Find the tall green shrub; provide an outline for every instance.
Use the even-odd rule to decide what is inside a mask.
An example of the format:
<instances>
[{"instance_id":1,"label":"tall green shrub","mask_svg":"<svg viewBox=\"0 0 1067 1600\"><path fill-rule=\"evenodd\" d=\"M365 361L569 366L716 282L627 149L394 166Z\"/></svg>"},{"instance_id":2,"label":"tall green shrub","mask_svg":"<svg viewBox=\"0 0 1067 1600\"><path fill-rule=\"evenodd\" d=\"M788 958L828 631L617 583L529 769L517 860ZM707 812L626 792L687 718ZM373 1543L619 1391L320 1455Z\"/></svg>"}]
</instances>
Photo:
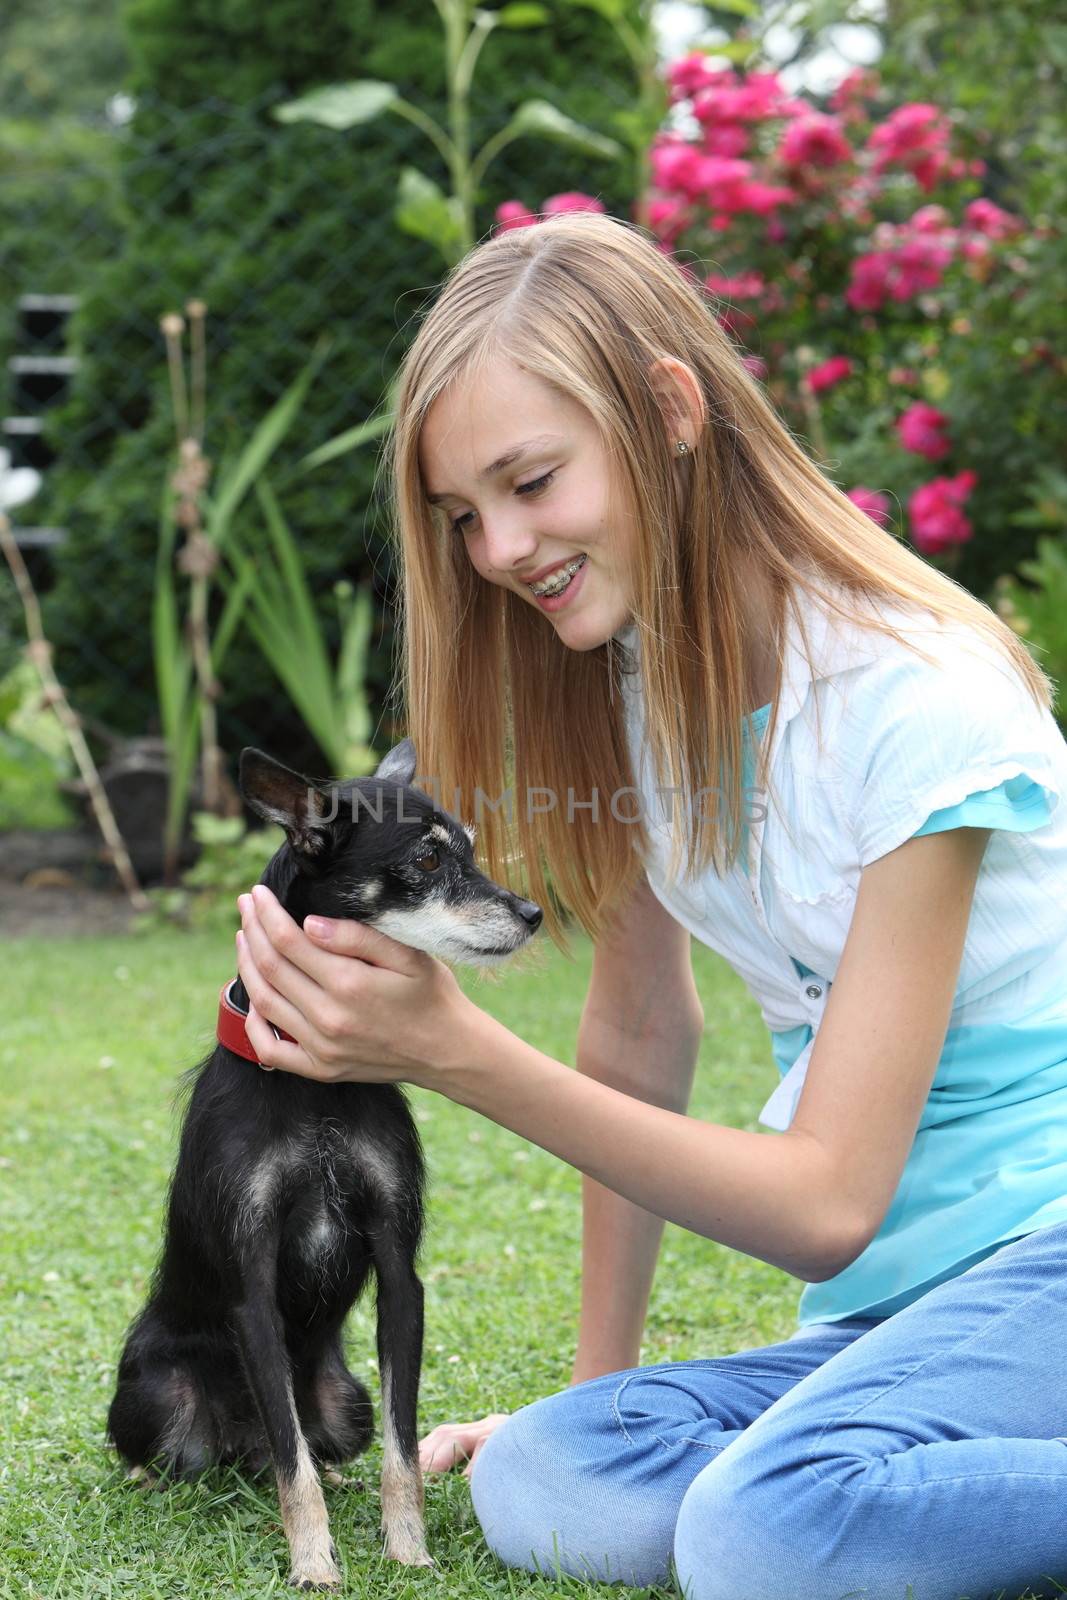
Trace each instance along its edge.
<instances>
[{"instance_id":1,"label":"tall green shrub","mask_svg":"<svg viewBox=\"0 0 1067 1600\"><path fill-rule=\"evenodd\" d=\"M123 138L122 177L128 227L119 253L86 283L73 335L83 364L72 397L51 422L64 458L50 476L48 517L71 530L47 618L80 706L132 733L152 714L149 620L159 472L169 439L158 313L195 295L210 307L210 408L204 449L216 457L247 432L289 383L324 330L332 334L332 352L271 475L301 545L313 588L323 596L337 578L373 579L380 608L389 594L390 566L382 511L373 505L374 451L356 452L310 474L295 471L301 455L377 410L421 306L443 274L438 252L396 229L392 216L399 166L415 163L446 185L416 130L390 121L369 126L357 143L312 125L280 126L270 114L276 105L322 83L357 77L384 78L443 115L442 41L436 13L426 0L358 1L309 9L304 0L132 0L125 13L136 113ZM539 92L575 119L610 131L632 92L633 72L604 17L577 7L556 12L544 29L493 34L479 69L478 133L484 138L523 99ZM229 658L221 708L224 747L253 738L315 763L315 749L247 641L238 639ZM491 175L478 213L479 233L488 231L495 205L535 175L539 193L590 187L588 159L563 147L530 141L513 145ZM624 215L632 202L630 162L597 164L605 204ZM390 639L380 634L370 671L378 695L391 675Z\"/></svg>"}]
</instances>

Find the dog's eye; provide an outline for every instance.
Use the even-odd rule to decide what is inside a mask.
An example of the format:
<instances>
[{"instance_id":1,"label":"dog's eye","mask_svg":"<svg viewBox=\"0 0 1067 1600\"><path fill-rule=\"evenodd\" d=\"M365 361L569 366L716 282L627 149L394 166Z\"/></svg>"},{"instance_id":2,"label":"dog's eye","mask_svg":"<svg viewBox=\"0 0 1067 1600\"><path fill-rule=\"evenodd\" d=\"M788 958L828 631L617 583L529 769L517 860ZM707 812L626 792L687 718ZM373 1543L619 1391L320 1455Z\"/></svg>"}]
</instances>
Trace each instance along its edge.
<instances>
[{"instance_id":1,"label":"dog's eye","mask_svg":"<svg viewBox=\"0 0 1067 1600\"><path fill-rule=\"evenodd\" d=\"M415 860L415 865L423 872L430 873L438 870L440 863L440 853L436 850L432 850Z\"/></svg>"}]
</instances>

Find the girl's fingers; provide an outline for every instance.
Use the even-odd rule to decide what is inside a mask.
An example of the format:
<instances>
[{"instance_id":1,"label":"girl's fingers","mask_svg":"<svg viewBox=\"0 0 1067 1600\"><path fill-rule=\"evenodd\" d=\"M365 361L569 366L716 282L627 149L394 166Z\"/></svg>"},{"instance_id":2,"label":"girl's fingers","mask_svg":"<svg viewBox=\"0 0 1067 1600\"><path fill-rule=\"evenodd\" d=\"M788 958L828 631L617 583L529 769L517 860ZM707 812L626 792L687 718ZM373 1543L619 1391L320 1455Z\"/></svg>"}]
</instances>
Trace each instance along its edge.
<instances>
[{"instance_id":1,"label":"girl's fingers","mask_svg":"<svg viewBox=\"0 0 1067 1600\"><path fill-rule=\"evenodd\" d=\"M269 990L281 996L305 1017L312 1017L322 1008L322 987L291 960L287 951L293 944L292 936L283 930L283 947L278 945L261 919L255 905L249 896L240 896L239 902L246 945L260 981L268 985ZM261 1013L288 1031L292 1031L280 1016L276 1017L264 998L254 1001ZM294 935L310 945L302 933L279 906L278 911L288 921Z\"/></svg>"},{"instance_id":2,"label":"girl's fingers","mask_svg":"<svg viewBox=\"0 0 1067 1600\"><path fill-rule=\"evenodd\" d=\"M284 1040L279 1040L268 1022L254 1008L249 1011L245 1026L246 1036L262 1067L292 1072L311 1078L321 1077L316 1064L298 1044Z\"/></svg>"},{"instance_id":3,"label":"girl's fingers","mask_svg":"<svg viewBox=\"0 0 1067 1600\"><path fill-rule=\"evenodd\" d=\"M244 932L238 932L235 939L238 971L262 1027L266 1028L268 1023L273 1023L295 1039L308 1038L309 1022L304 1013L263 978L251 950L251 942ZM253 1044L252 1036L246 1023L246 1032ZM275 1040L270 1036L274 1043L286 1043Z\"/></svg>"},{"instance_id":4,"label":"girl's fingers","mask_svg":"<svg viewBox=\"0 0 1067 1600\"><path fill-rule=\"evenodd\" d=\"M421 1441L419 1448L420 1465L425 1473L440 1473L466 1462L465 1475L469 1476L476 1456L489 1436L506 1418L506 1414L493 1414L473 1423L439 1425Z\"/></svg>"},{"instance_id":5,"label":"girl's fingers","mask_svg":"<svg viewBox=\"0 0 1067 1600\"><path fill-rule=\"evenodd\" d=\"M354 958L405 976L414 976L423 969L428 958L377 929L348 919L331 919L312 916L306 919L307 932L293 920L266 886L256 884L251 892L252 907L272 945L313 981L325 987L336 968L335 956Z\"/></svg>"}]
</instances>

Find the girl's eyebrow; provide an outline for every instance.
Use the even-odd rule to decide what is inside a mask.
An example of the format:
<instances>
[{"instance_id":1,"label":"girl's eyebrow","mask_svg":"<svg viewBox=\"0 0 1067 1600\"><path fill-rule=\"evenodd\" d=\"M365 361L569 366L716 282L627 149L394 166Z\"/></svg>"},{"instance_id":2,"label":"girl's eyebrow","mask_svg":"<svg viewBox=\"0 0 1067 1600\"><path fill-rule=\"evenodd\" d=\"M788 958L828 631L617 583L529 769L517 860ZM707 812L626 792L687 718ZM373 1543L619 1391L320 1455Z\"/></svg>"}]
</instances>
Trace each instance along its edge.
<instances>
[{"instance_id":1,"label":"girl's eyebrow","mask_svg":"<svg viewBox=\"0 0 1067 1600\"><path fill-rule=\"evenodd\" d=\"M548 444L562 442L562 436L554 434L542 434L514 446L482 470L478 475L478 481L483 481L501 472L527 454ZM436 493L428 493L427 498L430 504L436 505L451 497L451 492L445 491Z\"/></svg>"}]
</instances>

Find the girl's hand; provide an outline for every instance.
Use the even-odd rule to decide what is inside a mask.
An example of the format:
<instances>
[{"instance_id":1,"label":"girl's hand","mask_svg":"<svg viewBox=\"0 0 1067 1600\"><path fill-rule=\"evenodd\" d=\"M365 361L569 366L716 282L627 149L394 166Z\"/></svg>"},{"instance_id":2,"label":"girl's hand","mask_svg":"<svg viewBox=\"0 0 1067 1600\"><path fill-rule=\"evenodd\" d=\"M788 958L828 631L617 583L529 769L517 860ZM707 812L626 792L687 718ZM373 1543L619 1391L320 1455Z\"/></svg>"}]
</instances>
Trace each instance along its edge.
<instances>
[{"instance_id":1,"label":"girl's hand","mask_svg":"<svg viewBox=\"0 0 1067 1600\"><path fill-rule=\"evenodd\" d=\"M238 970L251 1001L246 1034L261 1063L325 1082L425 1081L426 1072L447 1065L451 1051L461 1052L465 1027L478 1010L466 998L449 969L433 958L355 921L309 918L302 930L265 886L259 885L239 899L243 928L237 935ZM269 1022L291 1035L296 1043L277 1039Z\"/></svg>"},{"instance_id":2,"label":"girl's hand","mask_svg":"<svg viewBox=\"0 0 1067 1600\"><path fill-rule=\"evenodd\" d=\"M507 1419L507 1414L492 1414L478 1421L464 1424L440 1424L419 1443L419 1460L423 1473L431 1474L443 1473L465 1461L464 1476L470 1478L477 1455L492 1432Z\"/></svg>"}]
</instances>

